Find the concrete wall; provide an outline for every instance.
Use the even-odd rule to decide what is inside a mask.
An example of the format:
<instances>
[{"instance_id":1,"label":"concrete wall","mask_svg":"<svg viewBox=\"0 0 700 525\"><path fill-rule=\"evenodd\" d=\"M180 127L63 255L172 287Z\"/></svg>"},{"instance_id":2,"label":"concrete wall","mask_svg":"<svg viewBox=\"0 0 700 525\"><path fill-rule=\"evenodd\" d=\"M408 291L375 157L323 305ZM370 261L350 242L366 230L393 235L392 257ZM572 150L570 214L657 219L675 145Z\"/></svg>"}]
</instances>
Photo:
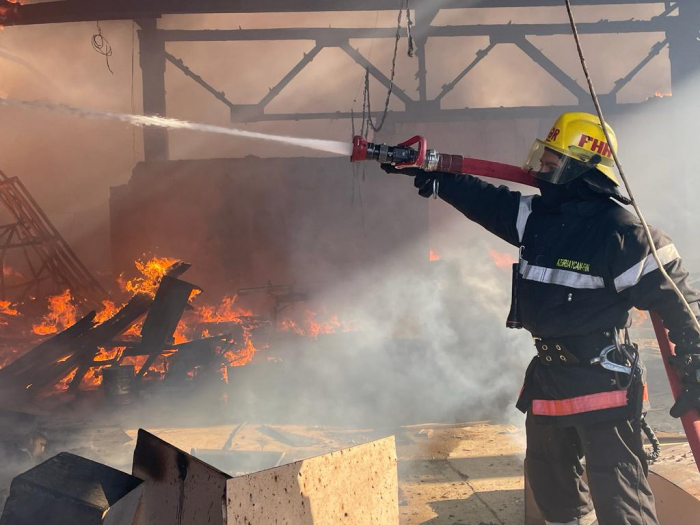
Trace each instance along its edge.
<instances>
[{"instance_id":1,"label":"concrete wall","mask_svg":"<svg viewBox=\"0 0 700 525\"><path fill-rule=\"evenodd\" d=\"M399 175L387 176L372 164L360 189L359 174L354 176L348 159L301 158L267 159L248 157L241 159L226 159L138 164L128 184L112 188L110 202L112 267L115 275L133 271L133 260L152 254L178 258L194 264L186 278L204 287L209 298L230 293L241 287L297 283L300 287L312 290L322 288L382 259L388 253L409 248L408 264L422 264L428 261L427 230L427 202L415 196L411 180Z\"/></svg>"}]
</instances>

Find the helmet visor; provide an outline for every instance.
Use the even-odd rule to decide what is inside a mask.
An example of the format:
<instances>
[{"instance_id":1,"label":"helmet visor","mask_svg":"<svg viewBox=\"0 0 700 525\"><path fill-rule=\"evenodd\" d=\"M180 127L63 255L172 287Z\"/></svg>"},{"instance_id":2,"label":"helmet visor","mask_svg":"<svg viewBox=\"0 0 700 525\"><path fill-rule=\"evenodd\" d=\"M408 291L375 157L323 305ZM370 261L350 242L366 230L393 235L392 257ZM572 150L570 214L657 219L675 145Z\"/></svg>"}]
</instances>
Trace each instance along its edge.
<instances>
[{"instance_id":1,"label":"helmet visor","mask_svg":"<svg viewBox=\"0 0 700 525\"><path fill-rule=\"evenodd\" d=\"M568 169L574 166L568 165L575 160L550 148L542 141L536 140L522 168L530 173L537 178L553 184L565 184L576 178L581 173L577 169Z\"/></svg>"}]
</instances>

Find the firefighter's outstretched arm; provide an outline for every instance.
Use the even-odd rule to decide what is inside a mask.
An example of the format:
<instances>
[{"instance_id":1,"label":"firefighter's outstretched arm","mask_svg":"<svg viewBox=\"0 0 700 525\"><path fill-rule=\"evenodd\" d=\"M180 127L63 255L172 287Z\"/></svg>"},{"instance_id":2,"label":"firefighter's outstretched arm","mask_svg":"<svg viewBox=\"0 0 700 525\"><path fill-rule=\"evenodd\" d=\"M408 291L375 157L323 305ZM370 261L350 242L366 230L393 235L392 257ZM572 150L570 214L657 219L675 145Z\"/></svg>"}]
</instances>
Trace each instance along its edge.
<instances>
[{"instance_id":1,"label":"firefighter's outstretched arm","mask_svg":"<svg viewBox=\"0 0 700 525\"><path fill-rule=\"evenodd\" d=\"M430 197L437 191L438 196L453 206L471 220L477 223L507 242L515 246L519 246L524 226L519 228L519 216L529 213L532 200L532 196L522 196L520 192L512 191L504 186L497 187L470 175L459 175L437 172L427 172L417 168L399 169L385 163L381 168L390 173L401 173L414 176L414 184L422 197Z\"/></svg>"},{"instance_id":2,"label":"firefighter's outstretched arm","mask_svg":"<svg viewBox=\"0 0 700 525\"><path fill-rule=\"evenodd\" d=\"M648 310L656 313L660 316L669 332L669 339L676 345L676 356L671 358L671 363L679 372L683 381L684 391L670 411L673 417L680 417L691 408L700 409L700 334L677 295L658 269L658 265L651 254L642 233L638 227L616 235L613 248L619 250L620 255L613 264L614 287L631 305L641 310ZM683 267L681 258L675 246L667 236L658 230L652 229L659 255L667 272L681 291L695 313L696 317L700 317L700 294L688 285L688 273Z\"/></svg>"}]
</instances>

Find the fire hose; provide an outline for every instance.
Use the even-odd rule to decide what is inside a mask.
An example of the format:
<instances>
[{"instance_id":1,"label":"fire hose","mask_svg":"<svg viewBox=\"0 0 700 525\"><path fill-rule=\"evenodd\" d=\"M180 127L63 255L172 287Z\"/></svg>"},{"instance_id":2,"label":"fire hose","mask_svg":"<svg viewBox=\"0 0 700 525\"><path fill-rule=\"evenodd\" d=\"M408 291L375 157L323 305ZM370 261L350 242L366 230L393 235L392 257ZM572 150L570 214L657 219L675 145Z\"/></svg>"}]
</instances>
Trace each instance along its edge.
<instances>
[{"instance_id":1,"label":"fire hose","mask_svg":"<svg viewBox=\"0 0 700 525\"><path fill-rule=\"evenodd\" d=\"M427 149L427 143L424 137L416 136L395 146L371 143L357 135L353 140L352 162L375 160L383 164L392 164L399 168L418 168L428 171L433 171L458 175L467 174L518 183L529 186L535 187L535 178L528 172L518 167L501 163L469 158L458 155L442 154L434 150ZM683 391L681 379L669 361L669 356L675 356L675 350L661 319L657 313L649 312L652 322L668 379L673 393L674 400L678 400ZM690 409L681 418L685 433L699 471L700 471L700 413L694 409Z\"/></svg>"}]
</instances>

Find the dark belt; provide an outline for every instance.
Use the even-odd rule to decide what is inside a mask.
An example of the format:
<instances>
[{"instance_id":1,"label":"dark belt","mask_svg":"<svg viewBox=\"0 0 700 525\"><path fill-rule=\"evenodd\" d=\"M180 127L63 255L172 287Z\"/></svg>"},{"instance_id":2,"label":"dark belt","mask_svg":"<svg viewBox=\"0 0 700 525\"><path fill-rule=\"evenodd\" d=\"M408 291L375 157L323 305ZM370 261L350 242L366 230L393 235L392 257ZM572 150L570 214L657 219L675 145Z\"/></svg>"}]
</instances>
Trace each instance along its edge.
<instances>
[{"instance_id":1,"label":"dark belt","mask_svg":"<svg viewBox=\"0 0 700 525\"><path fill-rule=\"evenodd\" d=\"M614 343L612 331L598 334L591 334L584 336L575 336L555 338L535 338L534 342L537 350L540 361L545 365L550 366L569 366L590 365L590 360L599 356L601 351L606 347Z\"/></svg>"}]
</instances>

